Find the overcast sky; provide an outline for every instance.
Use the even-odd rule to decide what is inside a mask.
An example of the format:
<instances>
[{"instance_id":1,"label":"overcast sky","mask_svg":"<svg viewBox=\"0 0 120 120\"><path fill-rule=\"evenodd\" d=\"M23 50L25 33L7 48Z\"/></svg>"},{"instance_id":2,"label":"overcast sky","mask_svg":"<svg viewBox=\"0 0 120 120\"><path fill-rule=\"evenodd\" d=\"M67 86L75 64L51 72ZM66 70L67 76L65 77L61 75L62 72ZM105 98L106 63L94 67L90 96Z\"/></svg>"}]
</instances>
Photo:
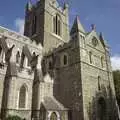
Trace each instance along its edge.
<instances>
[{"instance_id":1,"label":"overcast sky","mask_svg":"<svg viewBox=\"0 0 120 120\"><path fill-rule=\"evenodd\" d=\"M108 42L111 48L112 63L114 68L115 69L120 68L120 0L59 0L59 1L61 4L65 1L66 1L69 3L70 13L70 25L72 24L75 17L77 14L80 18L80 20L84 27L86 31L90 31L91 30L90 26L92 25L90 24L96 24L96 28L98 33L103 31L104 37ZM26 4L28 0L1 0L0 3L0 25L16 31L22 33L24 28L23 26L24 22L24 12L25 4ZM32 0L34 2L38 0Z\"/></svg>"}]
</instances>

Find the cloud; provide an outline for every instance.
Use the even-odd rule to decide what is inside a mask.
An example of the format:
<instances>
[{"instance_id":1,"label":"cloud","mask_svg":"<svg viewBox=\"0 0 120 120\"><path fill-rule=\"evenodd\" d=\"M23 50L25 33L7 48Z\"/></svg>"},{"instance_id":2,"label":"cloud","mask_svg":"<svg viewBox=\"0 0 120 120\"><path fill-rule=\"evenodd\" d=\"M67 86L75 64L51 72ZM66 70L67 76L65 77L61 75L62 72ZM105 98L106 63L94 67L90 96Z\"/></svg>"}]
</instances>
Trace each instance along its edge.
<instances>
[{"instance_id":1,"label":"cloud","mask_svg":"<svg viewBox=\"0 0 120 120\"><path fill-rule=\"evenodd\" d=\"M111 62L113 70L120 70L120 55L116 55L112 57L111 58Z\"/></svg>"},{"instance_id":2,"label":"cloud","mask_svg":"<svg viewBox=\"0 0 120 120\"><path fill-rule=\"evenodd\" d=\"M23 34L24 32L24 19L20 18L17 18L14 22L16 29L20 34Z\"/></svg>"}]
</instances>

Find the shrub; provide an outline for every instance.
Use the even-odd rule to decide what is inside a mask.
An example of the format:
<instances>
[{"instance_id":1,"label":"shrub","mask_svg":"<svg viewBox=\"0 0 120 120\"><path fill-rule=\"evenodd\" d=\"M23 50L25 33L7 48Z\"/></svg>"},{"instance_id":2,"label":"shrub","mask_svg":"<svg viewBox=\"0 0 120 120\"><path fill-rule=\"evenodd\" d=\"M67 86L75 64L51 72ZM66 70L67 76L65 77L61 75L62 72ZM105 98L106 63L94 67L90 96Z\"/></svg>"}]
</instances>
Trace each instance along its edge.
<instances>
[{"instance_id":1,"label":"shrub","mask_svg":"<svg viewBox=\"0 0 120 120\"><path fill-rule=\"evenodd\" d=\"M6 120L22 120L22 118L16 115L16 116L9 115Z\"/></svg>"}]
</instances>

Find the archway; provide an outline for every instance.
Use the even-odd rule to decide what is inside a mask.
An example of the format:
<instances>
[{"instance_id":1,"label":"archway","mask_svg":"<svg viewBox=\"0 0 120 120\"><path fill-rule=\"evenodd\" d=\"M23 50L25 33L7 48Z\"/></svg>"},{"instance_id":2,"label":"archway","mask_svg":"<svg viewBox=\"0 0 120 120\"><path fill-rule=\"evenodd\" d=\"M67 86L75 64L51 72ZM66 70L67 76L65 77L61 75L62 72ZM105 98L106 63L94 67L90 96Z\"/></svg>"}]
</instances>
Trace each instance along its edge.
<instances>
[{"instance_id":1,"label":"archway","mask_svg":"<svg viewBox=\"0 0 120 120\"><path fill-rule=\"evenodd\" d=\"M103 97L101 97L100 99L99 97L98 104L98 116L99 120L105 120L106 118L106 105L105 101Z\"/></svg>"},{"instance_id":2,"label":"archway","mask_svg":"<svg viewBox=\"0 0 120 120\"><path fill-rule=\"evenodd\" d=\"M50 117L50 120L57 120L57 114L54 112L53 112Z\"/></svg>"}]
</instances>

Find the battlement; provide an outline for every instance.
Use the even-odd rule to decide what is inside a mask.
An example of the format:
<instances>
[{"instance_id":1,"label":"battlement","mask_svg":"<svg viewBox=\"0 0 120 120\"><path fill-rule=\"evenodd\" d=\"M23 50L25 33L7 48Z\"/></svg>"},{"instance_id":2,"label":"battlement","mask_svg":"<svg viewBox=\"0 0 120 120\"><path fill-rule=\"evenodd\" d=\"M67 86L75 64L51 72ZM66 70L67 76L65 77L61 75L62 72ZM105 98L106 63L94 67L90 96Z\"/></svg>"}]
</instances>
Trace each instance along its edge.
<instances>
[{"instance_id":1,"label":"battlement","mask_svg":"<svg viewBox=\"0 0 120 120\"><path fill-rule=\"evenodd\" d=\"M60 6L58 2L57 1L55 2L50 2L50 6L54 8L55 9L57 9L60 13L64 14L66 9L67 7L68 9L68 5L66 4L65 3L64 7Z\"/></svg>"},{"instance_id":2,"label":"battlement","mask_svg":"<svg viewBox=\"0 0 120 120\"><path fill-rule=\"evenodd\" d=\"M58 11L63 14L65 14L65 10L68 8L68 4L65 3L64 6L60 6L58 2L57 1L57 0L53 1L49 1L49 5ZM32 5L30 6L31 8L29 10L30 13L32 10L37 8L38 7L39 7L41 1L39 1L37 2L33 4L34 3L28 3Z\"/></svg>"}]
</instances>

